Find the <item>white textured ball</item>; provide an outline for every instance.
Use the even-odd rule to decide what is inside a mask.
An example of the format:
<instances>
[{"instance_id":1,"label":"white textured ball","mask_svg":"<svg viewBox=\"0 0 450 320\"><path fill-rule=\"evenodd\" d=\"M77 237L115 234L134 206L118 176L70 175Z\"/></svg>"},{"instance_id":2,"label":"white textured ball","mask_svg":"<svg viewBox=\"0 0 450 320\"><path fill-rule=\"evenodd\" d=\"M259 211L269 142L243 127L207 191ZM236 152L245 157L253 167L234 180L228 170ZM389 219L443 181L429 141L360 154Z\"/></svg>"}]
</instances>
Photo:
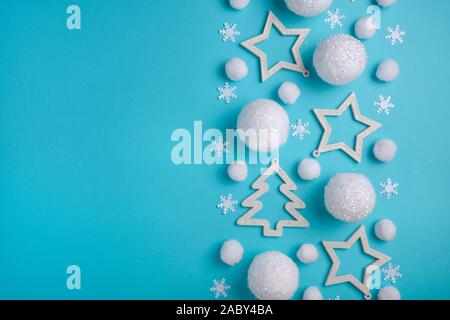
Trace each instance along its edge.
<instances>
[{"instance_id":1,"label":"white textured ball","mask_svg":"<svg viewBox=\"0 0 450 320\"><path fill-rule=\"evenodd\" d=\"M317 261L318 257L319 257L319 253L317 249L313 244L307 243L308 244L303 244L298 250L296 254L298 259L303 263L305 264L309 264L314 262Z\"/></svg>"},{"instance_id":2,"label":"white textured ball","mask_svg":"<svg viewBox=\"0 0 450 320\"><path fill-rule=\"evenodd\" d=\"M291 105L296 103L301 94L301 92L299 88L295 83L289 82L285 82L279 87L278 91L278 95L281 100L286 104L287 104Z\"/></svg>"},{"instance_id":3,"label":"white textured ball","mask_svg":"<svg viewBox=\"0 0 450 320\"><path fill-rule=\"evenodd\" d=\"M225 241L222 245L220 251L220 257L223 262L231 266L233 266L241 261L241 260L243 256L244 250L241 244L236 240L232 239L232 240Z\"/></svg>"},{"instance_id":4,"label":"white textured ball","mask_svg":"<svg viewBox=\"0 0 450 320\"><path fill-rule=\"evenodd\" d=\"M376 77L380 80L385 82L389 82L395 80L398 76L400 72L400 68L398 63L394 60L393 59L389 59L379 64L379 65L376 72Z\"/></svg>"},{"instance_id":5,"label":"white textured ball","mask_svg":"<svg viewBox=\"0 0 450 320\"><path fill-rule=\"evenodd\" d=\"M393 240L396 236L397 232L397 228L395 224L390 220L386 219L381 219L375 226L375 233L377 237L381 240L385 241L389 241Z\"/></svg>"},{"instance_id":6,"label":"white textured ball","mask_svg":"<svg viewBox=\"0 0 450 320\"><path fill-rule=\"evenodd\" d=\"M287 256L280 252L274 251L270 251L257 255L253 260L248 271L248 285L250 290L258 299L265 300L287 300L291 298L298 289L299 281L299 270L296 264Z\"/></svg>"},{"instance_id":7,"label":"white textured ball","mask_svg":"<svg viewBox=\"0 0 450 320\"><path fill-rule=\"evenodd\" d=\"M230 6L235 9L237 10L241 10L243 9L249 4L250 0L229 0Z\"/></svg>"},{"instance_id":8,"label":"white textured ball","mask_svg":"<svg viewBox=\"0 0 450 320\"><path fill-rule=\"evenodd\" d=\"M373 18L374 17L365 17L358 20L358 21L355 25L355 35L360 39L367 39L372 38L375 34L377 29L376 28L376 24Z\"/></svg>"},{"instance_id":9,"label":"white textured ball","mask_svg":"<svg viewBox=\"0 0 450 320\"><path fill-rule=\"evenodd\" d=\"M377 2L380 6L385 7L389 7L396 3L397 0L377 0Z\"/></svg>"},{"instance_id":10,"label":"white textured ball","mask_svg":"<svg viewBox=\"0 0 450 320\"><path fill-rule=\"evenodd\" d=\"M364 45L357 39L349 35L339 34L327 38L321 42L319 44L315 50L313 58L313 64L320 78L331 85L345 85L357 79L364 72L368 58Z\"/></svg>"},{"instance_id":11,"label":"white textured ball","mask_svg":"<svg viewBox=\"0 0 450 320\"><path fill-rule=\"evenodd\" d=\"M351 173L340 173L333 177L328 183L325 188L325 205L328 211L336 218L345 222L354 222L362 220L371 214L376 204L376 193L369 179L365 176L361 174Z\"/></svg>"},{"instance_id":12,"label":"white textured ball","mask_svg":"<svg viewBox=\"0 0 450 320\"><path fill-rule=\"evenodd\" d=\"M260 99L252 102L245 106L240 113L237 120L237 124L238 134L241 140L245 142L250 149L261 152L276 150L287 141L289 135L290 125L290 120L288 114L279 104L272 100Z\"/></svg>"},{"instance_id":13,"label":"white textured ball","mask_svg":"<svg viewBox=\"0 0 450 320\"><path fill-rule=\"evenodd\" d=\"M287 7L293 12L300 16L309 17L316 16L323 12L329 8L333 1L334 0L285 0Z\"/></svg>"},{"instance_id":14,"label":"white textured ball","mask_svg":"<svg viewBox=\"0 0 450 320\"><path fill-rule=\"evenodd\" d=\"M233 58L226 63L225 67L225 71L228 78L233 81L238 81L244 79L248 74L248 67L245 61L239 58Z\"/></svg>"},{"instance_id":15,"label":"white textured ball","mask_svg":"<svg viewBox=\"0 0 450 320\"><path fill-rule=\"evenodd\" d=\"M323 300L323 296L318 287L312 286L310 287L308 287L304 292L303 296L303 300Z\"/></svg>"},{"instance_id":16,"label":"white textured ball","mask_svg":"<svg viewBox=\"0 0 450 320\"><path fill-rule=\"evenodd\" d=\"M392 286L386 286L381 289L378 294L378 300L401 300L401 295L398 289Z\"/></svg>"},{"instance_id":17,"label":"white textured ball","mask_svg":"<svg viewBox=\"0 0 450 320\"><path fill-rule=\"evenodd\" d=\"M301 179L309 181L313 180L319 177L321 173L321 167L319 163L316 159L308 158L301 161L298 166L298 174Z\"/></svg>"},{"instance_id":18,"label":"white textured ball","mask_svg":"<svg viewBox=\"0 0 450 320\"><path fill-rule=\"evenodd\" d=\"M381 139L375 143L373 150L373 153L376 159L383 162L388 162L392 161L395 157L397 152L397 146L392 140L388 139Z\"/></svg>"},{"instance_id":19,"label":"white textured ball","mask_svg":"<svg viewBox=\"0 0 450 320\"><path fill-rule=\"evenodd\" d=\"M229 177L233 180L237 182L241 182L246 180L248 175L248 169L247 164L243 161L237 161L228 165L227 172Z\"/></svg>"}]
</instances>

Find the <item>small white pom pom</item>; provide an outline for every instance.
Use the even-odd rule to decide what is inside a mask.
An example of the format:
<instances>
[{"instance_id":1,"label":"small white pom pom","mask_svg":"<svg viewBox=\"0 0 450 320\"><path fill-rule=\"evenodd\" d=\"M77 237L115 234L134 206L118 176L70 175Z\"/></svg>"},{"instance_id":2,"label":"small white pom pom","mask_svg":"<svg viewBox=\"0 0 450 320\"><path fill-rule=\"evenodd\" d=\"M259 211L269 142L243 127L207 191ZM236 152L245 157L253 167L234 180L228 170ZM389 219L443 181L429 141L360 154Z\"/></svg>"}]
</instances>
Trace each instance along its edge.
<instances>
[{"instance_id":1,"label":"small white pom pom","mask_svg":"<svg viewBox=\"0 0 450 320\"><path fill-rule=\"evenodd\" d=\"M299 88L295 83L289 82L285 82L279 87L278 91L278 95L281 100L286 104L290 105L295 104L298 99L300 96L301 92Z\"/></svg>"},{"instance_id":2,"label":"small white pom pom","mask_svg":"<svg viewBox=\"0 0 450 320\"><path fill-rule=\"evenodd\" d=\"M229 0L230 6L233 8L237 10L241 10L245 8L249 3L250 0Z\"/></svg>"},{"instance_id":3,"label":"small white pom pom","mask_svg":"<svg viewBox=\"0 0 450 320\"><path fill-rule=\"evenodd\" d=\"M324 11L329 8L332 3L332 0L285 0L287 7L293 12L300 16L309 17L316 16Z\"/></svg>"},{"instance_id":4,"label":"small white pom pom","mask_svg":"<svg viewBox=\"0 0 450 320\"><path fill-rule=\"evenodd\" d=\"M241 260L243 256L244 250L241 244L237 241L233 239L224 242L221 247L220 253L220 257L223 262L231 266L233 266L241 261Z\"/></svg>"},{"instance_id":5,"label":"small white pom pom","mask_svg":"<svg viewBox=\"0 0 450 320\"><path fill-rule=\"evenodd\" d=\"M243 161L237 161L228 165L227 172L230 178L235 181L237 182L241 182L246 180L248 175L248 171L247 164Z\"/></svg>"},{"instance_id":6,"label":"small white pom pom","mask_svg":"<svg viewBox=\"0 0 450 320\"><path fill-rule=\"evenodd\" d=\"M377 2L380 6L385 7L389 7L396 3L397 0L377 0Z\"/></svg>"},{"instance_id":7,"label":"small white pom pom","mask_svg":"<svg viewBox=\"0 0 450 320\"><path fill-rule=\"evenodd\" d=\"M385 219L378 221L375 227L375 233L377 237L381 240L385 241L389 241L393 240L396 236L397 232L397 227L391 220Z\"/></svg>"},{"instance_id":8,"label":"small white pom pom","mask_svg":"<svg viewBox=\"0 0 450 320\"><path fill-rule=\"evenodd\" d=\"M395 80L398 76L400 72L400 68L398 63L394 60L393 59L389 59L379 64L379 65L377 69L376 75L378 79L385 82L389 82Z\"/></svg>"},{"instance_id":9,"label":"small white pom pom","mask_svg":"<svg viewBox=\"0 0 450 320\"><path fill-rule=\"evenodd\" d=\"M308 287L304 292L303 296L303 300L323 300L323 296L318 287L312 286L310 287Z\"/></svg>"},{"instance_id":10,"label":"small white pom pom","mask_svg":"<svg viewBox=\"0 0 450 320\"><path fill-rule=\"evenodd\" d=\"M377 28L376 30L376 25L373 18L371 17L365 17L358 20L358 21L355 25L355 35L360 39L367 39L371 38L375 35Z\"/></svg>"},{"instance_id":11,"label":"small white pom pom","mask_svg":"<svg viewBox=\"0 0 450 320\"><path fill-rule=\"evenodd\" d=\"M309 264L314 262L318 260L319 254L317 248L312 244L306 243L308 244L303 244L298 250L296 254L298 259L303 263L305 264Z\"/></svg>"},{"instance_id":12,"label":"small white pom pom","mask_svg":"<svg viewBox=\"0 0 450 320\"><path fill-rule=\"evenodd\" d=\"M384 162L388 162L392 161L395 157L397 152L397 146L392 140L386 139L381 139L375 143L373 150L374 155L377 160Z\"/></svg>"},{"instance_id":13,"label":"small white pom pom","mask_svg":"<svg viewBox=\"0 0 450 320\"><path fill-rule=\"evenodd\" d=\"M401 295L398 289L392 286L386 286L381 289L378 294L378 300L401 300Z\"/></svg>"},{"instance_id":14,"label":"small white pom pom","mask_svg":"<svg viewBox=\"0 0 450 320\"><path fill-rule=\"evenodd\" d=\"M233 58L226 63L225 67L225 71L228 78L233 81L238 81L244 79L248 74L248 69L247 65L245 61L239 58Z\"/></svg>"},{"instance_id":15,"label":"small white pom pom","mask_svg":"<svg viewBox=\"0 0 450 320\"><path fill-rule=\"evenodd\" d=\"M314 159L310 158L308 158L303 160L299 163L298 170L298 174L301 179L309 181L313 180L319 177L321 173L321 167L318 161Z\"/></svg>"}]
</instances>

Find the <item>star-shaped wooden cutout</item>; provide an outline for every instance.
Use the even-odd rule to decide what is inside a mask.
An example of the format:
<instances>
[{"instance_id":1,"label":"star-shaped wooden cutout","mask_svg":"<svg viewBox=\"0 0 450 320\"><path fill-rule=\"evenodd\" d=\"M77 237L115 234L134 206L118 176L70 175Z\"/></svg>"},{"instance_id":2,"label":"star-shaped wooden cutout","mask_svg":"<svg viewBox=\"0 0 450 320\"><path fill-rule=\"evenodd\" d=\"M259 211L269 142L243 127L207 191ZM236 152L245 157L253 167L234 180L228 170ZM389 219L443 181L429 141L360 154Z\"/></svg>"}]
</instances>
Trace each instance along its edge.
<instances>
[{"instance_id":1,"label":"star-shaped wooden cutout","mask_svg":"<svg viewBox=\"0 0 450 320\"><path fill-rule=\"evenodd\" d=\"M321 153L328 152L341 149L356 161L361 163L362 157L363 143L364 139L383 126L379 123L374 121L366 117L361 114L355 93L352 93L343 103L338 109L315 109L313 110L317 118L324 130L318 149L313 152L314 157L319 157ZM355 141L355 148L350 148L345 142L340 142L332 144L328 144L332 132L332 128L326 119L327 116L333 116L338 117L342 115L350 106L351 108L354 120L364 124L368 127L357 135Z\"/></svg>"},{"instance_id":2,"label":"star-shaped wooden cutout","mask_svg":"<svg viewBox=\"0 0 450 320\"><path fill-rule=\"evenodd\" d=\"M260 64L262 81L265 81L282 69L292 70L303 74L304 78L310 75L309 71L305 69L300 53L300 48L311 29L297 28L287 29L275 15L270 11L267 18L263 33L240 44L260 59ZM273 26L284 36L298 36L291 50L295 63L292 63L284 61L280 61L270 68L268 67L267 54L255 45L268 39Z\"/></svg>"},{"instance_id":3,"label":"star-shaped wooden cutout","mask_svg":"<svg viewBox=\"0 0 450 320\"><path fill-rule=\"evenodd\" d=\"M322 242L332 262L332 264L325 285L328 286L349 282L364 294L365 299L369 300L371 297L369 285L369 281L371 280L371 276L374 271L391 260L391 258L369 247L366 231L364 226L361 226L346 242L336 242L324 241ZM374 262L365 267L364 272L363 282L362 282L350 274L342 275L338 276L337 273L340 266L340 261L334 249L349 249L355 244L357 240L361 241L362 248L364 253L375 258Z\"/></svg>"}]
</instances>

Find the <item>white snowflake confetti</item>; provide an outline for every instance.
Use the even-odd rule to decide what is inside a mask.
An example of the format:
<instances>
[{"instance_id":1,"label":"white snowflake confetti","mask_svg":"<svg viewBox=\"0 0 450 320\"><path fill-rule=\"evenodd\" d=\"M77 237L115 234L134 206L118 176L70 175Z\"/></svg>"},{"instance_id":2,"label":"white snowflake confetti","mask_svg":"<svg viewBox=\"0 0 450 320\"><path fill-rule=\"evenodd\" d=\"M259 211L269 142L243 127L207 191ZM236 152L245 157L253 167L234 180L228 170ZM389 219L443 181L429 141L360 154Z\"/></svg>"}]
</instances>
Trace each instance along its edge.
<instances>
[{"instance_id":1,"label":"white snowflake confetti","mask_svg":"<svg viewBox=\"0 0 450 320\"><path fill-rule=\"evenodd\" d=\"M398 196L399 192L398 191L399 183L395 182L394 184L391 178L387 178L386 182L384 182L380 183L381 189L380 194L384 195L389 201L392 197L393 196Z\"/></svg>"},{"instance_id":2,"label":"white snowflake confetti","mask_svg":"<svg viewBox=\"0 0 450 320\"><path fill-rule=\"evenodd\" d=\"M327 14L328 16L326 20L325 18L325 22L329 24L331 29L333 29L336 27L342 27L343 25L343 20L345 19L345 15L341 14L340 9L337 8L333 10L334 11L328 10Z\"/></svg>"},{"instance_id":3,"label":"white snowflake confetti","mask_svg":"<svg viewBox=\"0 0 450 320\"><path fill-rule=\"evenodd\" d=\"M210 289L211 292L213 292L216 299L220 298L221 296L226 298L228 295L228 290L232 289L231 288L231 286L227 285L225 279L222 279L219 281L215 279L214 281L213 279L213 285Z\"/></svg>"},{"instance_id":4,"label":"white snowflake confetti","mask_svg":"<svg viewBox=\"0 0 450 320\"><path fill-rule=\"evenodd\" d=\"M373 104L377 107L377 111L379 114L383 113L387 115L391 114L390 113L390 110L395 108L395 106L392 102L392 98L391 96L385 97L382 95L380 95L379 98L380 99Z\"/></svg>"},{"instance_id":5,"label":"white snowflake confetti","mask_svg":"<svg viewBox=\"0 0 450 320\"><path fill-rule=\"evenodd\" d=\"M298 119L295 123L291 125L291 129L293 130L292 135L293 136L299 137L300 140L302 140L306 137L305 136L310 134L309 128L310 124L307 122L303 122L303 120L302 119Z\"/></svg>"},{"instance_id":6,"label":"white snowflake confetti","mask_svg":"<svg viewBox=\"0 0 450 320\"><path fill-rule=\"evenodd\" d=\"M402 30L401 31L400 25L396 25L395 27L390 27L387 29L388 31L386 36L384 37L391 42L391 45L395 46L397 43L402 44L404 43L404 38L402 38L406 35L406 31Z\"/></svg>"},{"instance_id":7,"label":"white snowflake confetti","mask_svg":"<svg viewBox=\"0 0 450 320\"><path fill-rule=\"evenodd\" d=\"M229 153L229 148L230 144L229 143L225 141L224 143L223 138L213 139L210 145L210 149L212 153L213 152L217 155L223 155L224 153L227 154Z\"/></svg>"},{"instance_id":8,"label":"white snowflake confetti","mask_svg":"<svg viewBox=\"0 0 450 320\"><path fill-rule=\"evenodd\" d=\"M220 196L220 201L217 205L217 208L221 209L223 215L227 215L229 212L234 213L236 210L237 201L233 199L232 194L228 194L228 196Z\"/></svg>"},{"instance_id":9,"label":"white snowflake confetti","mask_svg":"<svg viewBox=\"0 0 450 320\"><path fill-rule=\"evenodd\" d=\"M235 23L232 24L228 23L224 23L222 28L219 31L220 35L222 35L222 40L225 42L229 41L234 42L236 42L238 36L240 36L240 33L237 28L237 24Z\"/></svg>"},{"instance_id":10,"label":"white snowflake confetti","mask_svg":"<svg viewBox=\"0 0 450 320\"><path fill-rule=\"evenodd\" d=\"M399 270L400 270L400 266L398 265L395 266L390 263L389 262L387 268L383 268L382 271L384 275L384 281L389 281L393 283L394 284L396 283L398 279L402 277L402 275Z\"/></svg>"},{"instance_id":11,"label":"white snowflake confetti","mask_svg":"<svg viewBox=\"0 0 450 320\"><path fill-rule=\"evenodd\" d=\"M223 86L219 86L217 89L219 93L218 98L221 101L223 101L228 104L234 99L238 99L237 98L236 92L237 88L236 86L232 86L227 82L225 82Z\"/></svg>"}]
</instances>

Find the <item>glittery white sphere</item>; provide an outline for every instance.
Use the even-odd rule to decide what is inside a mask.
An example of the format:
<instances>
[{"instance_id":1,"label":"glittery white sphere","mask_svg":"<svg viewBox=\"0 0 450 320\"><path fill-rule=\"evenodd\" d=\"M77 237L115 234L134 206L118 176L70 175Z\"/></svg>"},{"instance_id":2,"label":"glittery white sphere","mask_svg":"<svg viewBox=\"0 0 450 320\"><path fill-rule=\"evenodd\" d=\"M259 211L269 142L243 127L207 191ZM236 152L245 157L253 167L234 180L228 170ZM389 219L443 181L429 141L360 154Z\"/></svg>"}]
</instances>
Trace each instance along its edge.
<instances>
[{"instance_id":1,"label":"glittery white sphere","mask_svg":"<svg viewBox=\"0 0 450 320\"><path fill-rule=\"evenodd\" d=\"M314 66L320 78L331 85L345 85L357 79L364 72L368 59L364 45L357 39L349 35L341 34L334 35L320 42L314 52L313 61Z\"/></svg>"},{"instance_id":2,"label":"glittery white sphere","mask_svg":"<svg viewBox=\"0 0 450 320\"><path fill-rule=\"evenodd\" d=\"M376 159L383 162L388 162L392 161L395 157L397 152L397 145L392 140L388 139L381 139L375 143L373 150L373 153Z\"/></svg>"},{"instance_id":3,"label":"glittery white sphere","mask_svg":"<svg viewBox=\"0 0 450 320\"><path fill-rule=\"evenodd\" d=\"M296 254L298 259L303 263L305 264L309 264L314 262L318 259L319 255L319 253L316 247L312 244L306 243L308 244L303 244L298 250Z\"/></svg>"},{"instance_id":4,"label":"glittery white sphere","mask_svg":"<svg viewBox=\"0 0 450 320\"><path fill-rule=\"evenodd\" d=\"M397 0L377 0L377 2L380 6L384 7L388 7L396 3Z\"/></svg>"},{"instance_id":5,"label":"glittery white sphere","mask_svg":"<svg viewBox=\"0 0 450 320\"><path fill-rule=\"evenodd\" d=\"M345 222L354 222L362 220L371 214L376 204L376 194L370 180L365 176L361 174L351 173L339 173L329 181L325 188L325 205L329 213L333 215L335 218Z\"/></svg>"},{"instance_id":6,"label":"glittery white sphere","mask_svg":"<svg viewBox=\"0 0 450 320\"><path fill-rule=\"evenodd\" d=\"M300 178L304 180L310 181L315 179L319 177L321 173L321 167L319 163L316 159L308 158L303 160L299 163L299 165L297 171Z\"/></svg>"},{"instance_id":7,"label":"glittery white sphere","mask_svg":"<svg viewBox=\"0 0 450 320\"><path fill-rule=\"evenodd\" d=\"M245 8L249 3L250 0L229 0L230 6L233 8L237 10L241 10Z\"/></svg>"},{"instance_id":8,"label":"glittery white sphere","mask_svg":"<svg viewBox=\"0 0 450 320\"><path fill-rule=\"evenodd\" d=\"M378 294L378 300L401 300L401 295L398 289L392 286L386 286L381 289Z\"/></svg>"},{"instance_id":9,"label":"glittery white sphere","mask_svg":"<svg viewBox=\"0 0 450 320\"><path fill-rule=\"evenodd\" d=\"M376 73L377 78L381 81L388 82L395 80L398 76L400 72L400 68L398 63L394 60L393 59L389 59L379 64Z\"/></svg>"},{"instance_id":10,"label":"glittery white sphere","mask_svg":"<svg viewBox=\"0 0 450 320\"><path fill-rule=\"evenodd\" d=\"M386 241L390 241L394 239L397 233L397 227L391 220L385 219L378 221L375 227L375 233L377 237L381 240Z\"/></svg>"},{"instance_id":11,"label":"glittery white sphere","mask_svg":"<svg viewBox=\"0 0 450 320\"><path fill-rule=\"evenodd\" d=\"M244 79L248 74L248 69L247 65L245 61L239 58L233 58L226 63L225 68L225 72L228 78L233 81L238 81Z\"/></svg>"},{"instance_id":12,"label":"glittery white sphere","mask_svg":"<svg viewBox=\"0 0 450 320\"><path fill-rule=\"evenodd\" d=\"M310 287L308 287L304 292L303 296L303 300L323 300L323 296L318 287L312 286Z\"/></svg>"},{"instance_id":13,"label":"glittery white sphere","mask_svg":"<svg viewBox=\"0 0 450 320\"><path fill-rule=\"evenodd\" d=\"M258 255L253 260L248 271L248 286L252 293L260 300L287 300L291 298L298 289L299 281L299 270L296 264L287 256L280 252L274 251L269 251Z\"/></svg>"},{"instance_id":14,"label":"glittery white sphere","mask_svg":"<svg viewBox=\"0 0 450 320\"><path fill-rule=\"evenodd\" d=\"M241 260L243 256L244 250L241 244L237 241L233 239L231 240L225 241L222 245L220 251L220 257L223 262L231 266L233 266L241 261Z\"/></svg>"},{"instance_id":15,"label":"glittery white sphere","mask_svg":"<svg viewBox=\"0 0 450 320\"><path fill-rule=\"evenodd\" d=\"M260 99L252 102L245 106L240 113L237 120L237 128L240 139L246 143L250 149L261 152L276 150L287 141L289 134L290 126L290 122L288 114L279 104L272 100Z\"/></svg>"},{"instance_id":16,"label":"glittery white sphere","mask_svg":"<svg viewBox=\"0 0 450 320\"><path fill-rule=\"evenodd\" d=\"M285 82L279 87L278 91L278 95L281 100L286 104L290 105L295 104L298 99L300 96L301 92L299 88L295 83L289 82Z\"/></svg>"},{"instance_id":17,"label":"glittery white sphere","mask_svg":"<svg viewBox=\"0 0 450 320\"><path fill-rule=\"evenodd\" d=\"M248 175L248 169L247 164L243 161L236 161L236 162L229 164L227 170L228 175L232 180L237 182L241 182L246 180Z\"/></svg>"},{"instance_id":18,"label":"glittery white sphere","mask_svg":"<svg viewBox=\"0 0 450 320\"><path fill-rule=\"evenodd\" d=\"M309 17L316 16L323 12L329 8L333 1L334 0L285 0L287 7L293 12L300 16Z\"/></svg>"},{"instance_id":19,"label":"glittery white sphere","mask_svg":"<svg viewBox=\"0 0 450 320\"><path fill-rule=\"evenodd\" d=\"M360 39L367 39L371 38L375 35L377 28L376 30L376 25L373 18L371 17L365 17L358 20L358 21L355 25L355 35Z\"/></svg>"}]
</instances>

